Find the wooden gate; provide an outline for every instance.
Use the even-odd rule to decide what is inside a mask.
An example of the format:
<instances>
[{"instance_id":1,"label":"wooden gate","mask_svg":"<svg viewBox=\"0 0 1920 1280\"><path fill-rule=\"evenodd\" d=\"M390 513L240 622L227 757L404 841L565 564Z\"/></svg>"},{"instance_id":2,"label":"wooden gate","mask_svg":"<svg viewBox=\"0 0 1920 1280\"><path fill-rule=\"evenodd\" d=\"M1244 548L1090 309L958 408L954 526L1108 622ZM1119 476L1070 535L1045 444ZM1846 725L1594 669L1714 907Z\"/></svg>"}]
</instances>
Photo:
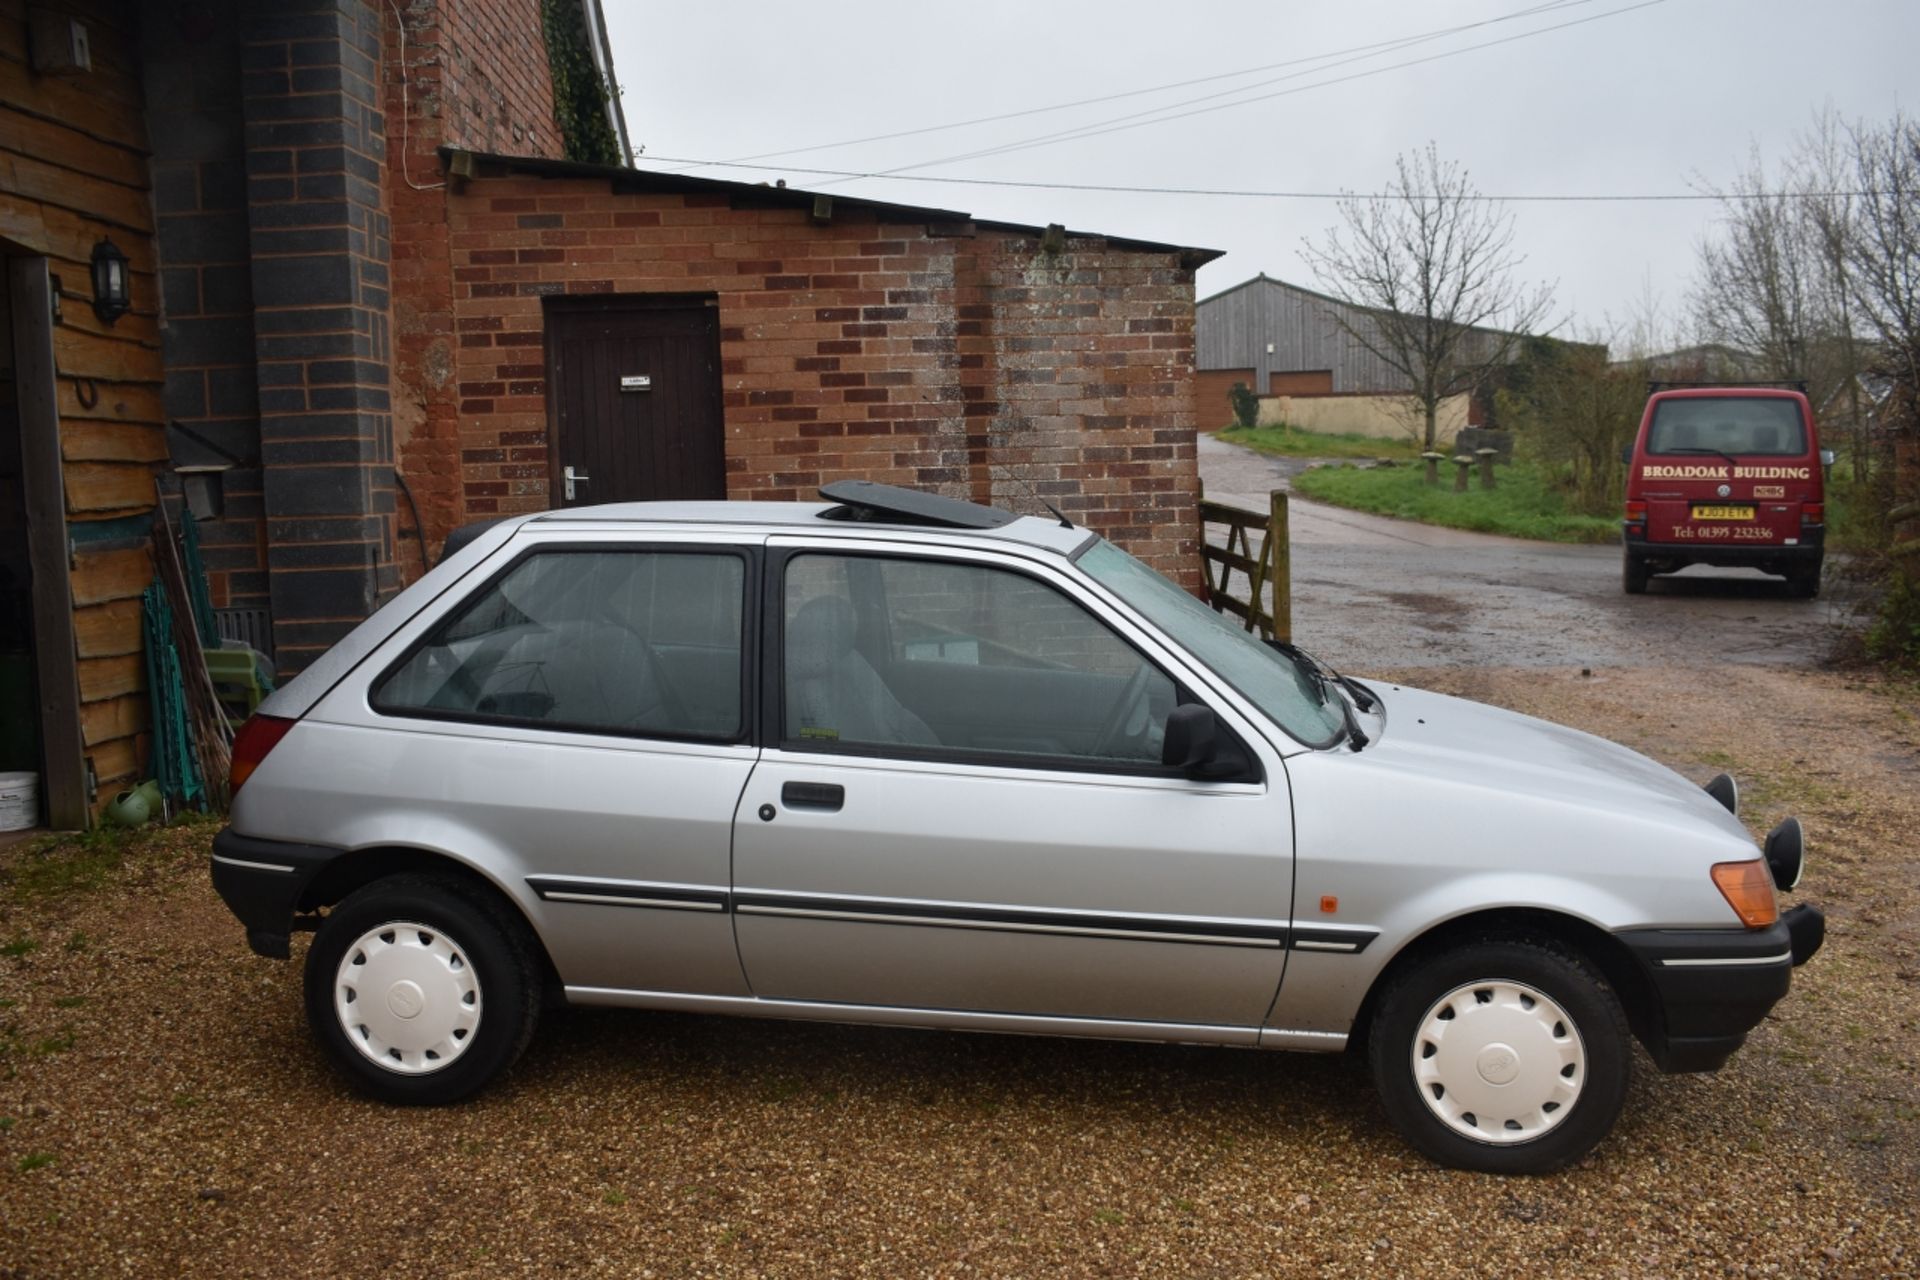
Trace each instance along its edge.
<instances>
[{"instance_id":1,"label":"wooden gate","mask_svg":"<svg viewBox=\"0 0 1920 1280\"><path fill-rule=\"evenodd\" d=\"M1206 601L1216 610L1242 618L1248 631L1258 630L1263 637L1291 642L1290 557L1287 492L1274 490L1269 496L1269 511L1265 514L1202 497L1198 505L1200 554ZM1245 580L1246 599L1238 598L1231 578L1237 569Z\"/></svg>"},{"instance_id":2,"label":"wooden gate","mask_svg":"<svg viewBox=\"0 0 1920 1280\"><path fill-rule=\"evenodd\" d=\"M726 496L717 299L699 295L631 295L583 300L554 300L545 314L551 507L661 499L720 499Z\"/></svg>"}]
</instances>

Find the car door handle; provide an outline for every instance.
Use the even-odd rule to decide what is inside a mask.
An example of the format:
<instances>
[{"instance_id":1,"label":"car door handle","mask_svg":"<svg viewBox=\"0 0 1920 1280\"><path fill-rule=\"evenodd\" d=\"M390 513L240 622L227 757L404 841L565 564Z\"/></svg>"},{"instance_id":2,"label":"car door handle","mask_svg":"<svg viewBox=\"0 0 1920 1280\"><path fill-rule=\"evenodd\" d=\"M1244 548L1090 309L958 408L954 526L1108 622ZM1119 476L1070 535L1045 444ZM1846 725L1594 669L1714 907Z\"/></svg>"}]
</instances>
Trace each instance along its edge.
<instances>
[{"instance_id":1,"label":"car door handle","mask_svg":"<svg viewBox=\"0 0 1920 1280\"><path fill-rule=\"evenodd\" d=\"M782 787L781 800L784 807L798 809L816 809L826 811L839 811L844 803L844 788L837 784L801 782L787 782Z\"/></svg>"}]
</instances>

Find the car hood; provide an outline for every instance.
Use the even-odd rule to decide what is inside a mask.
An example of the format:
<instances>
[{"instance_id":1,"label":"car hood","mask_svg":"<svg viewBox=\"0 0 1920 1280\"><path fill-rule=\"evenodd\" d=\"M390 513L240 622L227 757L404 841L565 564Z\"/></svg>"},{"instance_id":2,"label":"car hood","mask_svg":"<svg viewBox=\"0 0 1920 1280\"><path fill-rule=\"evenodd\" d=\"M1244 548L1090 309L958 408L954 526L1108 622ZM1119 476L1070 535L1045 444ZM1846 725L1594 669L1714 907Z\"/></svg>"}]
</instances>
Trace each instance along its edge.
<instances>
[{"instance_id":1,"label":"car hood","mask_svg":"<svg viewBox=\"0 0 1920 1280\"><path fill-rule=\"evenodd\" d=\"M1385 716L1377 737L1363 752L1377 765L1402 776L1414 776L1594 809L1626 810L1645 820L1663 812L1676 821L1704 822L1750 843L1751 837L1735 817L1697 785L1671 769L1632 750L1587 733L1481 703L1412 688L1369 683L1381 695Z\"/></svg>"}]
</instances>

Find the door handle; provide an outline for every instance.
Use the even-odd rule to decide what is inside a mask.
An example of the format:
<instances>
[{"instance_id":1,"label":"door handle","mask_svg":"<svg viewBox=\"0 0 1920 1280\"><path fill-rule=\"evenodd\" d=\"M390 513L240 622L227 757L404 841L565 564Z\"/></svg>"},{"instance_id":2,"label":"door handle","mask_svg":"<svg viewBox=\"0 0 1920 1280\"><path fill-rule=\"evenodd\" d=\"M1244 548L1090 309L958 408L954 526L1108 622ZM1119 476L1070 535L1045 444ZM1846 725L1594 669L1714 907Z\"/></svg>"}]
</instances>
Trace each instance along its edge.
<instances>
[{"instance_id":1,"label":"door handle","mask_svg":"<svg viewBox=\"0 0 1920 1280\"><path fill-rule=\"evenodd\" d=\"M576 497L576 486L583 486L589 482L590 478L586 473L576 471L575 467L570 465L563 468L564 500L573 501Z\"/></svg>"},{"instance_id":2,"label":"door handle","mask_svg":"<svg viewBox=\"0 0 1920 1280\"><path fill-rule=\"evenodd\" d=\"M831 812L840 810L844 803L844 787L838 784L799 782L787 782L781 789L781 801L785 807L795 809L814 809Z\"/></svg>"}]
</instances>

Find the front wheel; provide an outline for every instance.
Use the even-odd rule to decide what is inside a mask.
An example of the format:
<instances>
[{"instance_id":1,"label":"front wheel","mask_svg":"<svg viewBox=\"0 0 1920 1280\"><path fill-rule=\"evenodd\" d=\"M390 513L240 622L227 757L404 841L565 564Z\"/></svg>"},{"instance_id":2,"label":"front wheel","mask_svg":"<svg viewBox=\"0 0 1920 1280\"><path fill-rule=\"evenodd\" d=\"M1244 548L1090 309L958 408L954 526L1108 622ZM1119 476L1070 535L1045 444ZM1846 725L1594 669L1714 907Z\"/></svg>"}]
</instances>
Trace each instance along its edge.
<instances>
[{"instance_id":1,"label":"front wheel","mask_svg":"<svg viewBox=\"0 0 1920 1280\"><path fill-rule=\"evenodd\" d=\"M335 1066L361 1091L389 1103L434 1105L460 1100L484 1086L511 1066L530 1039L539 1010L540 984L525 926L482 890L448 877L400 876L370 884L349 896L326 917L309 951L304 974L309 1023Z\"/></svg>"},{"instance_id":2,"label":"front wheel","mask_svg":"<svg viewBox=\"0 0 1920 1280\"><path fill-rule=\"evenodd\" d=\"M1624 1104L1631 1062L1630 1037L1622 1008L1610 988L1583 960L1551 943L1515 941L1474 943L1410 968L1383 996L1371 1039L1372 1070L1388 1114L1407 1142L1438 1163L1485 1173L1545 1174L1579 1159L1610 1132Z\"/></svg>"}]
</instances>

